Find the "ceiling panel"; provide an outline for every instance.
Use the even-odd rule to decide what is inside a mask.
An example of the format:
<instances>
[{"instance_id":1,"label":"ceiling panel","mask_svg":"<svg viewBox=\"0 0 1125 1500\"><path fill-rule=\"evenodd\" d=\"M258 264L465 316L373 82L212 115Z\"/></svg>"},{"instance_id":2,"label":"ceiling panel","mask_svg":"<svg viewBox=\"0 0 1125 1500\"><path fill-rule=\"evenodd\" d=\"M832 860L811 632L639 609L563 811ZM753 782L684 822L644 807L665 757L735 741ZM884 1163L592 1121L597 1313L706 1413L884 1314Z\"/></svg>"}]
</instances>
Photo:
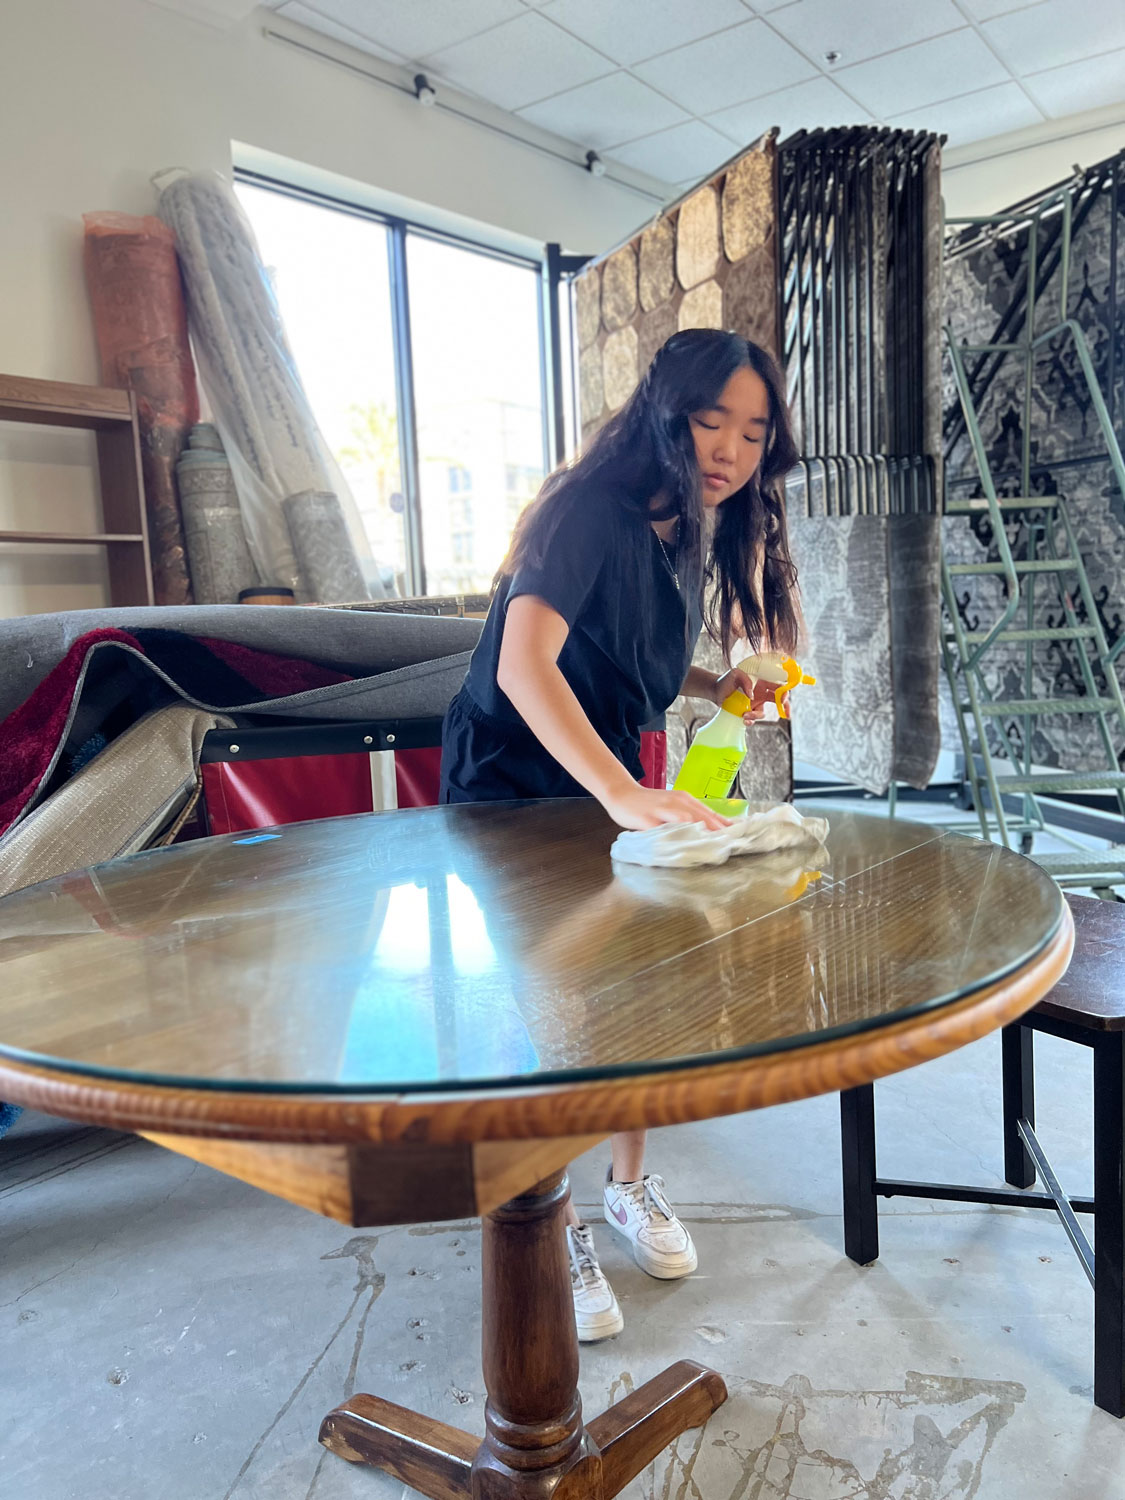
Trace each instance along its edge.
<instances>
[{"instance_id":1,"label":"ceiling panel","mask_svg":"<svg viewBox=\"0 0 1125 1500\"><path fill-rule=\"evenodd\" d=\"M635 66L632 71L694 113L703 114L769 93L816 75L816 68L760 20L754 20Z\"/></svg>"},{"instance_id":2,"label":"ceiling panel","mask_svg":"<svg viewBox=\"0 0 1125 1500\"><path fill-rule=\"evenodd\" d=\"M948 134L950 149L1043 122L1044 117L1017 82L1013 81L905 113L888 122L906 129L929 131Z\"/></svg>"},{"instance_id":3,"label":"ceiling panel","mask_svg":"<svg viewBox=\"0 0 1125 1500\"><path fill-rule=\"evenodd\" d=\"M975 32L968 28L900 50L887 56L835 70L835 80L880 119L1009 80L1010 75Z\"/></svg>"},{"instance_id":4,"label":"ceiling panel","mask_svg":"<svg viewBox=\"0 0 1125 1500\"><path fill-rule=\"evenodd\" d=\"M429 54L422 60L454 84L511 111L615 71L613 63L583 43L544 19L539 13L524 9L521 15L471 39Z\"/></svg>"},{"instance_id":5,"label":"ceiling panel","mask_svg":"<svg viewBox=\"0 0 1125 1500\"><path fill-rule=\"evenodd\" d=\"M991 44L1017 75L1044 70L1125 46L1125 5L1119 0L1045 0L1041 4L986 22L982 29Z\"/></svg>"},{"instance_id":6,"label":"ceiling panel","mask_svg":"<svg viewBox=\"0 0 1125 1500\"><path fill-rule=\"evenodd\" d=\"M501 22L526 13L521 0L427 0L423 3L402 4L400 0L314 0L310 8L408 58L416 60L425 54L475 35Z\"/></svg>"},{"instance_id":7,"label":"ceiling panel","mask_svg":"<svg viewBox=\"0 0 1125 1500\"><path fill-rule=\"evenodd\" d=\"M548 0L541 8L541 13L618 62L626 65L662 53L748 20L747 11L741 0L709 0L704 4L689 4L682 0L599 0Z\"/></svg>"},{"instance_id":8,"label":"ceiling panel","mask_svg":"<svg viewBox=\"0 0 1125 1500\"><path fill-rule=\"evenodd\" d=\"M1048 117L1062 117L1074 111L1076 98L1082 100L1084 109L1093 109L1125 101L1125 50L1119 50L1028 76L1024 85Z\"/></svg>"},{"instance_id":9,"label":"ceiling panel","mask_svg":"<svg viewBox=\"0 0 1125 1500\"><path fill-rule=\"evenodd\" d=\"M903 4L901 0L867 0L859 7L851 0L798 0L771 16L771 25L807 55L819 63L830 49L840 53L839 66L855 63L964 26L965 19L952 0L926 0L926 4Z\"/></svg>"},{"instance_id":10,"label":"ceiling panel","mask_svg":"<svg viewBox=\"0 0 1125 1500\"><path fill-rule=\"evenodd\" d=\"M684 110L627 73L616 73L519 110L518 114L532 123L588 147L603 149L671 126L690 118Z\"/></svg>"},{"instance_id":11,"label":"ceiling panel","mask_svg":"<svg viewBox=\"0 0 1125 1500\"><path fill-rule=\"evenodd\" d=\"M829 79L818 77L756 100L746 102L707 117L708 122L720 129L738 144L749 145L772 126L778 125L782 139L799 129L870 123L871 115L858 106Z\"/></svg>"},{"instance_id":12,"label":"ceiling panel","mask_svg":"<svg viewBox=\"0 0 1125 1500\"><path fill-rule=\"evenodd\" d=\"M695 119L617 149L612 153L615 160L669 183L701 178L733 155L735 149L728 137Z\"/></svg>"},{"instance_id":13,"label":"ceiling panel","mask_svg":"<svg viewBox=\"0 0 1125 1500\"><path fill-rule=\"evenodd\" d=\"M953 146L1125 99L1125 0L862 0L672 0L264 0L283 17L384 58L432 73L436 82L467 92L579 146L675 184L701 176L774 125L784 137L802 128L876 122L946 132ZM167 4L194 5L202 0L162 0ZM245 4L247 0L213 0L220 5Z\"/></svg>"}]
</instances>

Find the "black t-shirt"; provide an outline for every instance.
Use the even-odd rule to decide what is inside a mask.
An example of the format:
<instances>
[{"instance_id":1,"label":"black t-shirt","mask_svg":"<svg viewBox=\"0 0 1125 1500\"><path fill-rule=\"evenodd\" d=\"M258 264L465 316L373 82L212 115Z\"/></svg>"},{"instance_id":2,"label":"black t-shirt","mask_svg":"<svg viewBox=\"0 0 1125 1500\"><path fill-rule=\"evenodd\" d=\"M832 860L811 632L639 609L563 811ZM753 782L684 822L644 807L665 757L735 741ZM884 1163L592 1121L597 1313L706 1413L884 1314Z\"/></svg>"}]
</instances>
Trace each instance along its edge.
<instances>
[{"instance_id":1,"label":"black t-shirt","mask_svg":"<svg viewBox=\"0 0 1125 1500\"><path fill-rule=\"evenodd\" d=\"M588 794L539 743L497 683L497 670L506 611L512 598L530 594L543 600L565 619L570 629L557 663L596 732L624 765L640 778L640 729L664 712L680 691L702 623L701 598L686 599L674 576L675 551L666 543L667 555L646 517L630 515L610 499L560 495L557 521L540 566L525 564L499 584L464 684L447 713L443 738L442 795L445 801L503 800L520 797L581 796Z\"/></svg>"}]
</instances>

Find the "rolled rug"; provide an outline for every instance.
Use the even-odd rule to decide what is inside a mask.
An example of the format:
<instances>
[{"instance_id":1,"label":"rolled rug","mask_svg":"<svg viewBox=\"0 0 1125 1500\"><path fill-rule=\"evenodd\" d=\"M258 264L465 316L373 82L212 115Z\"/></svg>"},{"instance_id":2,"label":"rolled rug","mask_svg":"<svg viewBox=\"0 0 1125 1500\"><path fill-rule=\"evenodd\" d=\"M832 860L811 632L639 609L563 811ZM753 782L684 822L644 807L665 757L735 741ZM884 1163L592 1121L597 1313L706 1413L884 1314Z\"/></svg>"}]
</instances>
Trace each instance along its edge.
<instances>
[{"instance_id":1,"label":"rolled rug","mask_svg":"<svg viewBox=\"0 0 1125 1500\"><path fill-rule=\"evenodd\" d=\"M303 586L301 602L329 604L347 603L367 599L368 590L348 530L339 498L330 491L307 490L287 496L282 502L282 508Z\"/></svg>"}]
</instances>

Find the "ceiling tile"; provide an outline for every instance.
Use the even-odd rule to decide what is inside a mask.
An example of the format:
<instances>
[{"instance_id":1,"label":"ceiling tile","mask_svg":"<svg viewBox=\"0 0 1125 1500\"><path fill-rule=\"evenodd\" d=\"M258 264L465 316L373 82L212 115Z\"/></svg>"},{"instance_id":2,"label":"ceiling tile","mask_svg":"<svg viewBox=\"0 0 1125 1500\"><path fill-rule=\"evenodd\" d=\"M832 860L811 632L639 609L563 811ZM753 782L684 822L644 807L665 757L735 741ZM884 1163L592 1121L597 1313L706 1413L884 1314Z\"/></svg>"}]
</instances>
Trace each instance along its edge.
<instances>
[{"instance_id":1,"label":"ceiling tile","mask_svg":"<svg viewBox=\"0 0 1125 1500\"><path fill-rule=\"evenodd\" d=\"M687 119L685 111L627 73L619 72L517 111L522 118L584 146L602 149L658 131Z\"/></svg>"},{"instance_id":2,"label":"ceiling tile","mask_svg":"<svg viewBox=\"0 0 1125 1500\"><path fill-rule=\"evenodd\" d=\"M815 75L817 70L761 20L754 20L636 65L633 72L696 114L708 113L785 87Z\"/></svg>"},{"instance_id":3,"label":"ceiling tile","mask_svg":"<svg viewBox=\"0 0 1125 1500\"><path fill-rule=\"evenodd\" d=\"M880 58L835 70L834 79L880 119L958 95L1010 80L1010 74L975 33L969 28L910 46Z\"/></svg>"},{"instance_id":4,"label":"ceiling tile","mask_svg":"<svg viewBox=\"0 0 1125 1500\"><path fill-rule=\"evenodd\" d=\"M793 4L796 0L743 0L744 5L750 10L761 15L767 15Z\"/></svg>"},{"instance_id":5,"label":"ceiling tile","mask_svg":"<svg viewBox=\"0 0 1125 1500\"><path fill-rule=\"evenodd\" d=\"M841 67L965 26L965 19L952 0L929 0L924 4L903 5L900 0L866 0L858 8L852 0L800 0L771 16L771 25L818 64L828 50L839 51Z\"/></svg>"},{"instance_id":6,"label":"ceiling tile","mask_svg":"<svg viewBox=\"0 0 1125 1500\"><path fill-rule=\"evenodd\" d=\"M670 184L686 179L697 181L719 166L734 154L731 142L724 135L698 120L689 121L614 150L612 159Z\"/></svg>"},{"instance_id":7,"label":"ceiling tile","mask_svg":"<svg viewBox=\"0 0 1125 1500\"><path fill-rule=\"evenodd\" d=\"M996 86L892 117L887 123L906 129L928 131L947 135L950 149L1043 122L1043 116L1015 81Z\"/></svg>"},{"instance_id":8,"label":"ceiling tile","mask_svg":"<svg viewBox=\"0 0 1125 1500\"><path fill-rule=\"evenodd\" d=\"M987 20L1006 13L1021 9L1027 9L1042 2L1042 0L959 0L962 9L973 19L979 21Z\"/></svg>"},{"instance_id":9,"label":"ceiling tile","mask_svg":"<svg viewBox=\"0 0 1125 1500\"><path fill-rule=\"evenodd\" d=\"M475 35L510 18L526 14L520 0L426 0L425 4L405 4L400 0L314 0L311 9L406 57L417 60L425 54Z\"/></svg>"},{"instance_id":10,"label":"ceiling tile","mask_svg":"<svg viewBox=\"0 0 1125 1500\"><path fill-rule=\"evenodd\" d=\"M1125 50L1119 50L1028 76L1024 81L1027 89L1048 116L1056 118L1084 110L1093 109L1125 101Z\"/></svg>"},{"instance_id":11,"label":"ceiling tile","mask_svg":"<svg viewBox=\"0 0 1125 1500\"><path fill-rule=\"evenodd\" d=\"M799 129L870 123L871 116L826 78L815 78L792 87L708 116L708 122L720 129L737 144L748 145L772 126L778 125L781 140Z\"/></svg>"},{"instance_id":12,"label":"ceiling tile","mask_svg":"<svg viewBox=\"0 0 1125 1500\"><path fill-rule=\"evenodd\" d=\"M1018 76L1048 69L1125 46L1125 5L1118 0L1046 0L1041 4L986 22L982 30L990 42Z\"/></svg>"},{"instance_id":13,"label":"ceiling tile","mask_svg":"<svg viewBox=\"0 0 1125 1500\"><path fill-rule=\"evenodd\" d=\"M402 55L378 44L351 29L324 16L299 0L286 0L275 8L275 13L288 20L307 27L323 35L370 54L401 64L406 61Z\"/></svg>"},{"instance_id":14,"label":"ceiling tile","mask_svg":"<svg viewBox=\"0 0 1125 1500\"><path fill-rule=\"evenodd\" d=\"M483 34L428 55L424 61L452 83L511 111L613 72L612 63L535 12L524 10L521 15Z\"/></svg>"},{"instance_id":15,"label":"ceiling tile","mask_svg":"<svg viewBox=\"0 0 1125 1500\"><path fill-rule=\"evenodd\" d=\"M542 13L618 62L628 64L656 55L747 20L747 12L740 0L707 0L706 4L687 4L681 0L578 0L547 0Z\"/></svg>"}]
</instances>

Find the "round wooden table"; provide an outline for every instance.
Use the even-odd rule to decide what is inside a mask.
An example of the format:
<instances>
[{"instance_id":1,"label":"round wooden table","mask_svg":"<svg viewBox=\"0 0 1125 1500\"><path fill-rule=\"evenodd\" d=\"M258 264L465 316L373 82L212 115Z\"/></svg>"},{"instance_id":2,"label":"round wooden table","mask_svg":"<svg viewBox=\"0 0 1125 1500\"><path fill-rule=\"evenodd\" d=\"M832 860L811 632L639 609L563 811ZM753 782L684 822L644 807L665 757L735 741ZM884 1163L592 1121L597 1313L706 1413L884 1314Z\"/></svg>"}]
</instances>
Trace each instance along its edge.
<instances>
[{"instance_id":1,"label":"round wooden table","mask_svg":"<svg viewBox=\"0 0 1125 1500\"><path fill-rule=\"evenodd\" d=\"M0 901L0 1097L73 1119L135 1131L285 1198L357 1227L483 1215L483 1371L488 1394L484 1440L372 1396L358 1396L325 1417L320 1440L344 1459L376 1465L438 1500L613 1496L685 1428L702 1424L727 1394L718 1373L684 1360L587 1422L577 1395L578 1356L563 1228L567 1161L614 1131L703 1119L850 1087L939 1056L1015 1019L1049 991L1070 959L1072 923L1058 888L1031 862L995 846L918 824L834 812L827 847L741 858L717 869L660 872L610 864L614 827L592 801L445 807L332 820L156 850L28 889Z\"/></svg>"}]
</instances>

